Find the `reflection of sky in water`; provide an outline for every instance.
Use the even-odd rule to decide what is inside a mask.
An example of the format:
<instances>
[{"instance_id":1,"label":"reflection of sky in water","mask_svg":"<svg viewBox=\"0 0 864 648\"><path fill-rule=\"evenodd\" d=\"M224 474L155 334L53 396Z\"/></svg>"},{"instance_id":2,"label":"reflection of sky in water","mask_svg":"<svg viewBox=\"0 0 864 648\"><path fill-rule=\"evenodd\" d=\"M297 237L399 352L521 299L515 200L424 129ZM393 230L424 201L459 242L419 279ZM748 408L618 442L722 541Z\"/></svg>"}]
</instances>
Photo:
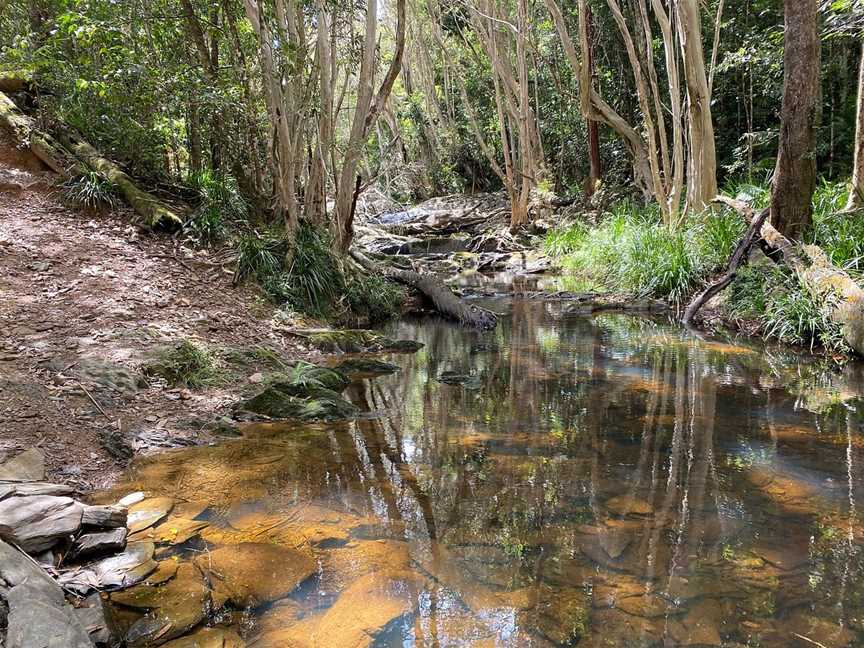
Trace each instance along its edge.
<instances>
[{"instance_id":1,"label":"reflection of sky in water","mask_svg":"<svg viewBox=\"0 0 864 648\"><path fill-rule=\"evenodd\" d=\"M248 430L246 438L214 448L193 448L143 462L131 477L144 485L235 512L232 533L280 544L296 530L305 538L332 536L336 540L312 548L321 566L320 588L336 601L361 574L412 573L424 584L392 595L411 598L409 611L375 630L381 646L499 646L620 645L810 646L799 635L832 646L860 645L857 619L864 617L864 573L857 548L864 534L853 504L862 495L860 417L847 409L861 385L861 368L852 364L841 373L825 372L817 362L784 351L719 340L701 340L664 323L613 315L585 318L561 316L563 304L517 301L496 332L471 331L434 320L396 323L388 333L427 344L418 354L387 357L402 367L401 373L351 385L345 394L363 409L380 415L343 425L261 427ZM480 382L470 388L441 384L435 379L447 370L469 375ZM301 593L293 595L308 619L324 613Z\"/></svg>"}]
</instances>

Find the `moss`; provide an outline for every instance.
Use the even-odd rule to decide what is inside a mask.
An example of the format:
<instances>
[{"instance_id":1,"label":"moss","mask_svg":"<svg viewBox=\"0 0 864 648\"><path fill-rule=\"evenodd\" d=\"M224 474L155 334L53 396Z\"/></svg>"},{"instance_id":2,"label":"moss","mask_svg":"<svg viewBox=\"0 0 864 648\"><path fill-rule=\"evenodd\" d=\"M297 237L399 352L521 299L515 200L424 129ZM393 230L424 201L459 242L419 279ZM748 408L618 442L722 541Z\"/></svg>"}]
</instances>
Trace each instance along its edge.
<instances>
[{"instance_id":1,"label":"moss","mask_svg":"<svg viewBox=\"0 0 864 648\"><path fill-rule=\"evenodd\" d=\"M362 329L346 329L316 332L308 335L308 340L314 347L326 352L337 352L352 353L386 351L403 352L417 352L424 344L415 341L407 340L395 340L371 331Z\"/></svg>"},{"instance_id":2,"label":"moss","mask_svg":"<svg viewBox=\"0 0 864 648\"><path fill-rule=\"evenodd\" d=\"M184 385L193 388L197 388L220 383L224 376L219 370L213 354L208 350L189 340L183 340L172 347L161 351L156 359L142 368L144 375L151 377L160 377L172 386Z\"/></svg>"},{"instance_id":3,"label":"moss","mask_svg":"<svg viewBox=\"0 0 864 648\"><path fill-rule=\"evenodd\" d=\"M353 374L366 374L373 375L390 374L400 370L399 366L394 364L373 359L359 358L345 360L336 368L344 373Z\"/></svg>"},{"instance_id":4,"label":"moss","mask_svg":"<svg viewBox=\"0 0 864 648\"><path fill-rule=\"evenodd\" d=\"M273 384L254 397L239 404L237 410L273 419L295 419L305 421L333 421L351 418L359 413L358 408L340 396L337 392L320 387L308 389L305 396L294 396L286 393Z\"/></svg>"}]
</instances>

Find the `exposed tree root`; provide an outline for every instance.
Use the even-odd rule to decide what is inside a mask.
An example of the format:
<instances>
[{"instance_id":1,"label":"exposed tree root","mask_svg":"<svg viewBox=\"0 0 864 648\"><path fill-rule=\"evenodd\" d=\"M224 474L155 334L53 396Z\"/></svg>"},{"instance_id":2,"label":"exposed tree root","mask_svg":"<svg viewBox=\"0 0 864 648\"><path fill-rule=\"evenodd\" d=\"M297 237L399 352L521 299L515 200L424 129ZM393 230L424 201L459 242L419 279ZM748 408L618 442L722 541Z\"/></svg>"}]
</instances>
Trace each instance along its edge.
<instances>
[{"instance_id":1,"label":"exposed tree root","mask_svg":"<svg viewBox=\"0 0 864 648\"><path fill-rule=\"evenodd\" d=\"M356 251L350 251L351 257L365 269L371 272L379 273L390 279L417 289L431 300L438 312L447 317L455 320L462 324L490 330L497 325L497 314L472 304L468 304L453 293L444 283L432 276L377 263Z\"/></svg>"}]
</instances>

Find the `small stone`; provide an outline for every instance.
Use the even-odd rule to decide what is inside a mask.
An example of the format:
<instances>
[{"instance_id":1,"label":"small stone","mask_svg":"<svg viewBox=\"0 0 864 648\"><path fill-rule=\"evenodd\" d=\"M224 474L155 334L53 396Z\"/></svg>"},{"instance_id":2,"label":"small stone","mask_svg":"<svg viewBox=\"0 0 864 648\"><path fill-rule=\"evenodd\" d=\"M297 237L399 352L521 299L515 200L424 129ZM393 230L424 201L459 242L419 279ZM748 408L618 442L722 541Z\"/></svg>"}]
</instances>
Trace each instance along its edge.
<instances>
[{"instance_id":1,"label":"small stone","mask_svg":"<svg viewBox=\"0 0 864 648\"><path fill-rule=\"evenodd\" d=\"M248 381L253 384L259 384L264 381L264 374L259 372L250 375Z\"/></svg>"}]
</instances>

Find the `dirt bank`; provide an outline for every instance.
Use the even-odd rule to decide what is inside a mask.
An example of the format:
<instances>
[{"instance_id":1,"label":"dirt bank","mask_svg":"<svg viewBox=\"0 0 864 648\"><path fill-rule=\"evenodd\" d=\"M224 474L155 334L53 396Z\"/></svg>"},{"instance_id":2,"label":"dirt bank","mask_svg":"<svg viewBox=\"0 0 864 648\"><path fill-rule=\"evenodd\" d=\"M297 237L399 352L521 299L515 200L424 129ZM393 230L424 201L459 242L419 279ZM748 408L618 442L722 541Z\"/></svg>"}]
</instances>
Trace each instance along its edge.
<instances>
[{"instance_id":1,"label":"dirt bank","mask_svg":"<svg viewBox=\"0 0 864 648\"><path fill-rule=\"evenodd\" d=\"M156 381L143 381L140 368L156 350L189 338L215 350L264 348L276 351L286 360L313 359L315 354L281 332L272 310L251 287L231 287L231 267L219 264L218 257L182 248L176 240L144 236L131 223L131 214L121 211L108 215L85 213L65 205L55 187L56 177L27 152L16 150L4 133L0 133L0 459L36 445L46 453L49 479L83 488L104 487L115 479L125 462L105 450L104 440L121 434L134 448L206 441L209 426L236 398L238 384L248 384L248 376L257 370L254 364L230 367L234 377L224 387L199 390L173 389Z\"/></svg>"}]
</instances>

